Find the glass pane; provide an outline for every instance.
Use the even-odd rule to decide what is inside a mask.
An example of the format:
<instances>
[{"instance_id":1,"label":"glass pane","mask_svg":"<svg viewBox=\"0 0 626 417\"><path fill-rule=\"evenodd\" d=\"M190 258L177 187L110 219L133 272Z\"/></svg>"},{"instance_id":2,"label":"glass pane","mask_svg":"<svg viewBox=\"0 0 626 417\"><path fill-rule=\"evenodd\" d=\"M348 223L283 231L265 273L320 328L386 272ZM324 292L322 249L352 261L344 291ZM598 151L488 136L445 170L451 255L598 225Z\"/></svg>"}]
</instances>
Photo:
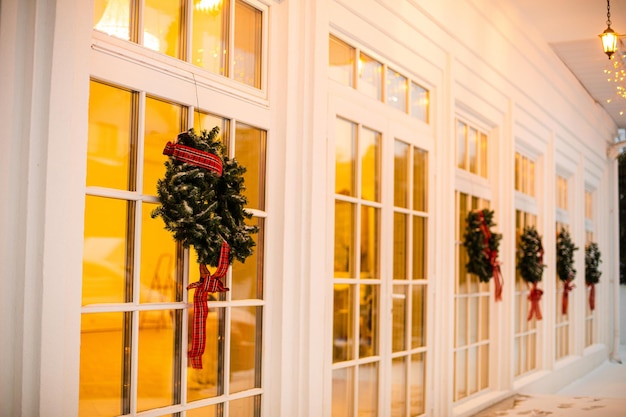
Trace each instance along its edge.
<instances>
[{"instance_id":1,"label":"glass pane","mask_svg":"<svg viewBox=\"0 0 626 417\"><path fill-rule=\"evenodd\" d=\"M355 277L355 250L354 246L355 224L355 205L350 203L335 201L335 212L334 263L334 277L350 278Z\"/></svg>"},{"instance_id":2,"label":"glass pane","mask_svg":"<svg viewBox=\"0 0 626 417\"><path fill-rule=\"evenodd\" d=\"M229 119L227 119L217 116L205 113L195 111L193 112L194 120L194 129L198 135L204 130L211 132L210 131L215 127L219 127L219 132L217 136L221 143L226 144L228 142L230 123Z\"/></svg>"},{"instance_id":3,"label":"glass pane","mask_svg":"<svg viewBox=\"0 0 626 417\"><path fill-rule=\"evenodd\" d=\"M359 83L358 87L359 91L370 97L371 97L377 100L382 100L382 64L379 62L360 52L360 57L358 65Z\"/></svg>"},{"instance_id":4,"label":"glass pane","mask_svg":"<svg viewBox=\"0 0 626 417\"><path fill-rule=\"evenodd\" d=\"M107 416L123 414L121 407L122 402L123 370L124 359L123 354L125 350L124 341L130 341L124 338L124 312L111 313L83 314L81 318L80 363L79 412L79 416L89 417L94 416Z\"/></svg>"},{"instance_id":5,"label":"glass pane","mask_svg":"<svg viewBox=\"0 0 626 417\"><path fill-rule=\"evenodd\" d=\"M472 347L468 349L468 394L472 394L478 391L478 352L476 347Z\"/></svg>"},{"instance_id":6,"label":"glass pane","mask_svg":"<svg viewBox=\"0 0 626 417\"><path fill-rule=\"evenodd\" d=\"M229 410L228 417L256 417L260 416L260 412L261 396L255 396L235 400L231 400L228 405L229 405Z\"/></svg>"},{"instance_id":7,"label":"glass pane","mask_svg":"<svg viewBox=\"0 0 626 417\"><path fill-rule=\"evenodd\" d=\"M386 86L387 104L404 112L408 111L407 110L407 78L399 73L387 67L387 77Z\"/></svg>"},{"instance_id":8,"label":"glass pane","mask_svg":"<svg viewBox=\"0 0 626 417\"><path fill-rule=\"evenodd\" d=\"M411 81L411 107L410 111L412 116L424 122L429 123L429 91L417 84Z\"/></svg>"},{"instance_id":9,"label":"glass pane","mask_svg":"<svg viewBox=\"0 0 626 417\"><path fill-rule=\"evenodd\" d=\"M360 224L361 228L360 255L360 274L361 278L379 278L379 227L380 209L372 207L362 206Z\"/></svg>"},{"instance_id":10,"label":"glass pane","mask_svg":"<svg viewBox=\"0 0 626 417\"><path fill-rule=\"evenodd\" d=\"M489 296L481 296L480 299L480 339L481 341L489 339Z\"/></svg>"},{"instance_id":11,"label":"glass pane","mask_svg":"<svg viewBox=\"0 0 626 417\"><path fill-rule=\"evenodd\" d=\"M234 79L250 86L257 88L261 88L261 82L262 12L248 4L240 0L236 0L235 5L235 22L233 72Z\"/></svg>"},{"instance_id":12,"label":"glass pane","mask_svg":"<svg viewBox=\"0 0 626 417\"><path fill-rule=\"evenodd\" d=\"M94 0L94 28L109 35L126 40L130 39L129 27L130 19L130 0Z\"/></svg>"},{"instance_id":13,"label":"glass pane","mask_svg":"<svg viewBox=\"0 0 626 417\"><path fill-rule=\"evenodd\" d=\"M178 370L181 365L177 361L181 359L180 343L175 342L181 338L181 328L176 326L175 315L181 316L182 310L158 310L154 311L139 311L137 396L137 411L142 411L174 404L174 377L173 373L175 366ZM175 352L175 346L179 348Z\"/></svg>"},{"instance_id":14,"label":"glass pane","mask_svg":"<svg viewBox=\"0 0 626 417\"><path fill-rule=\"evenodd\" d=\"M468 300L469 304L469 315L468 319L469 327L469 344L477 343L478 339L478 333L479 321L478 315L479 297L470 296Z\"/></svg>"},{"instance_id":15,"label":"glass pane","mask_svg":"<svg viewBox=\"0 0 626 417\"><path fill-rule=\"evenodd\" d=\"M381 134L375 131L369 129L363 128L361 134L360 143L361 177L361 198L372 201L380 201L380 148Z\"/></svg>"},{"instance_id":16,"label":"glass pane","mask_svg":"<svg viewBox=\"0 0 626 417\"><path fill-rule=\"evenodd\" d=\"M355 172L356 162L355 158L356 146L356 125L343 119L337 118L335 136L335 193L351 196L355 196Z\"/></svg>"},{"instance_id":17,"label":"glass pane","mask_svg":"<svg viewBox=\"0 0 626 417\"><path fill-rule=\"evenodd\" d=\"M422 217L413 216L413 280L419 280L427 279L427 261L426 256L427 230L427 219Z\"/></svg>"},{"instance_id":18,"label":"glass pane","mask_svg":"<svg viewBox=\"0 0 626 417\"><path fill-rule=\"evenodd\" d=\"M217 308L211 306L210 301L215 299L214 295L209 295L209 306L206 324L206 337L205 350L202 356L202 369L195 369L189 366L187 368L187 401L194 401L224 394L224 379L223 372L225 329L225 308ZM187 311L188 349L191 348L193 326L194 310L192 305ZM189 299L192 301L196 290L192 289L189 293Z\"/></svg>"},{"instance_id":19,"label":"glass pane","mask_svg":"<svg viewBox=\"0 0 626 417\"><path fill-rule=\"evenodd\" d=\"M454 401L464 398L468 395L467 390L467 369L466 350L460 350L454 354L455 370L454 377L455 381Z\"/></svg>"},{"instance_id":20,"label":"glass pane","mask_svg":"<svg viewBox=\"0 0 626 417\"><path fill-rule=\"evenodd\" d=\"M455 347L459 347L467 345L467 297L458 297L456 301L456 340Z\"/></svg>"},{"instance_id":21,"label":"glass pane","mask_svg":"<svg viewBox=\"0 0 626 417\"><path fill-rule=\"evenodd\" d=\"M261 337L262 307L256 307L231 307L231 314L230 345L230 393L238 392L253 388L260 388L261 372L260 364L261 352Z\"/></svg>"},{"instance_id":22,"label":"glass pane","mask_svg":"<svg viewBox=\"0 0 626 417\"><path fill-rule=\"evenodd\" d=\"M165 230L161 219L153 219L150 214L158 206L155 204L143 203L142 210L140 281L140 302L145 303L182 301L182 292L178 287L183 284L176 282L176 243L169 232ZM179 294L179 300L176 299L177 289Z\"/></svg>"},{"instance_id":23,"label":"glass pane","mask_svg":"<svg viewBox=\"0 0 626 417\"><path fill-rule=\"evenodd\" d=\"M409 175L408 171L409 163L409 145L403 142L396 140L394 143L394 205L398 207L408 208Z\"/></svg>"},{"instance_id":24,"label":"glass pane","mask_svg":"<svg viewBox=\"0 0 626 417\"><path fill-rule=\"evenodd\" d=\"M244 181L245 189L243 194L247 199L247 207L264 210L265 194L265 183L264 181L265 175L266 131L243 124L237 123L236 129L235 152L235 157L239 164L246 168L244 175Z\"/></svg>"},{"instance_id":25,"label":"glass pane","mask_svg":"<svg viewBox=\"0 0 626 417\"><path fill-rule=\"evenodd\" d=\"M134 184L129 185L130 166L131 132L131 117L133 109L132 93L128 91L91 81L90 85L88 142L87 147L87 174L86 185L104 187L125 190L134 189Z\"/></svg>"},{"instance_id":26,"label":"glass pane","mask_svg":"<svg viewBox=\"0 0 626 417\"><path fill-rule=\"evenodd\" d=\"M379 285L360 285L359 310L359 356L364 357L378 355L378 309Z\"/></svg>"},{"instance_id":27,"label":"glass pane","mask_svg":"<svg viewBox=\"0 0 626 417\"><path fill-rule=\"evenodd\" d=\"M428 170L428 153L418 148L414 148L413 169L413 209L426 212L427 210L427 200L428 178L427 174Z\"/></svg>"},{"instance_id":28,"label":"glass pane","mask_svg":"<svg viewBox=\"0 0 626 417\"><path fill-rule=\"evenodd\" d=\"M146 99L144 149L143 192L146 195L156 195L156 186L157 180L163 177L165 173L165 166L164 164L168 157L163 154L163 149L168 141L175 141L178 135L184 128L182 122L182 106L166 102L148 97Z\"/></svg>"},{"instance_id":29,"label":"glass pane","mask_svg":"<svg viewBox=\"0 0 626 417\"><path fill-rule=\"evenodd\" d=\"M481 132L480 137L480 175L485 178L488 178L488 168L489 164L488 157L488 143L487 136Z\"/></svg>"},{"instance_id":30,"label":"glass pane","mask_svg":"<svg viewBox=\"0 0 626 417\"><path fill-rule=\"evenodd\" d=\"M521 161L521 191L526 194L529 194L529 186L528 179L529 181L528 159L522 156Z\"/></svg>"},{"instance_id":31,"label":"glass pane","mask_svg":"<svg viewBox=\"0 0 626 417\"><path fill-rule=\"evenodd\" d=\"M194 0L194 5L192 13L191 58L194 65L204 68L212 73L228 76L228 40L230 0L224 0L219 1L211 0ZM211 130L207 126L206 130Z\"/></svg>"},{"instance_id":32,"label":"glass pane","mask_svg":"<svg viewBox=\"0 0 626 417\"><path fill-rule=\"evenodd\" d=\"M143 45L148 48L176 58L181 58L181 20L182 8L181 1L144 0L144 11L143 22L144 26Z\"/></svg>"},{"instance_id":33,"label":"glass pane","mask_svg":"<svg viewBox=\"0 0 626 417\"><path fill-rule=\"evenodd\" d=\"M457 121L456 132L456 140L457 144L456 147L457 163L457 167L463 169L467 169L466 166L467 151L466 148L466 133L467 125L461 121Z\"/></svg>"},{"instance_id":34,"label":"glass pane","mask_svg":"<svg viewBox=\"0 0 626 417\"><path fill-rule=\"evenodd\" d=\"M209 405L211 406L197 408L186 411L186 417L218 417L218 405Z\"/></svg>"},{"instance_id":35,"label":"glass pane","mask_svg":"<svg viewBox=\"0 0 626 417\"><path fill-rule=\"evenodd\" d=\"M354 393L355 389L354 376L354 368L349 368L345 369L337 369L332 371L332 417L353 417L354 411Z\"/></svg>"},{"instance_id":36,"label":"glass pane","mask_svg":"<svg viewBox=\"0 0 626 417\"><path fill-rule=\"evenodd\" d=\"M250 235L256 244L251 255L243 263L237 260L232 263L232 281L230 287L230 294L233 300L244 299L263 299L263 269L262 264L264 245L263 247L264 227L264 219L260 218L252 218L246 221L246 224L255 225L259 227L259 233Z\"/></svg>"},{"instance_id":37,"label":"glass pane","mask_svg":"<svg viewBox=\"0 0 626 417\"><path fill-rule=\"evenodd\" d=\"M133 204L123 200L86 196L85 203L85 216L83 258L82 305L104 303L122 303L132 300L132 290L130 268L131 260L126 258L129 254L127 243L133 239L127 235L127 222L132 211L128 207Z\"/></svg>"},{"instance_id":38,"label":"glass pane","mask_svg":"<svg viewBox=\"0 0 626 417\"><path fill-rule=\"evenodd\" d=\"M407 315L407 286L403 285L394 285L393 288L392 303L393 301L392 312L393 317L392 326L393 324L392 333L392 351L395 352L406 350L406 337Z\"/></svg>"},{"instance_id":39,"label":"glass pane","mask_svg":"<svg viewBox=\"0 0 626 417\"><path fill-rule=\"evenodd\" d=\"M359 368L359 385L358 390L359 394L358 403L358 415L361 417L378 417L378 363L371 363L369 364L361 365Z\"/></svg>"},{"instance_id":40,"label":"glass pane","mask_svg":"<svg viewBox=\"0 0 626 417\"><path fill-rule=\"evenodd\" d=\"M427 306L426 291L427 287L423 285L414 285L412 291L412 322L411 345L412 348L422 347L426 345L426 310Z\"/></svg>"},{"instance_id":41,"label":"glass pane","mask_svg":"<svg viewBox=\"0 0 626 417\"><path fill-rule=\"evenodd\" d=\"M480 383L479 387L481 390L487 388L489 385L489 345L483 345L479 347L480 361Z\"/></svg>"},{"instance_id":42,"label":"glass pane","mask_svg":"<svg viewBox=\"0 0 626 417\"><path fill-rule=\"evenodd\" d=\"M535 164L533 161L529 161L529 173L528 171L529 177L529 185L528 194L532 196L535 196Z\"/></svg>"},{"instance_id":43,"label":"glass pane","mask_svg":"<svg viewBox=\"0 0 626 417\"><path fill-rule=\"evenodd\" d=\"M334 284L334 297L333 306L334 310L333 317L333 362L345 361L353 359L354 355L354 286L346 284Z\"/></svg>"},{"instance_id":44,"label":"glass pane","mask_svg":"<svg viewBox=\"0 0 626 417\"><path fill-rule=\"evenodd\" d=\"M407 253L408 249L407 229L408 215L400 213L394 213L394 233L393 237L394 241L393 261L393 279L408 279L407 262Z\"/></svg>"},{"instance_id":45,"label":"glass pane","mask_svg":"<svg viewBox=\"0 0 626 417\"><path fill-rule=\"evenodd\" d=\"M426 360L425 353L418 353L411 356L410 383L410 416L416 416L424 413L425 409L425 396L426 388L425 390Z\"/></svg>"},{"instance_id":46,"label":"glass pane","mask_svg":"<svg viewBox=\"0 0 626 417\"><path fill-rule=\"evenodd\" d=\"M478 138L478 134L477 130L473 128L469 128L468 133L468 144L469 166L469 170L471 173L478 174L478 165L477 161L478 151L478 143L477 145Z\"/></svg>"},{"instance_id":47,"label":"glass pane","mask_svg":"<svg viewBox=\"0 0 626 417\"><path fill-rule=\"evenodd\" d=\"M392 359L392 376L391 399L391 417L405 417L407 406L406 402L407 380L407 358L405 357Z\"/></svg>"},{"instance_id":48,"label":"glass pane","mask_svg":"<svg viewBox=\"0 0 626 417\"><path fill-rule=\"evenodd\" d=\"M347 86L354 87L354 64L356 53L354 48L342 41L330 35L329 40L329 74L330 78Z\"/></svg>"}]
</instances>

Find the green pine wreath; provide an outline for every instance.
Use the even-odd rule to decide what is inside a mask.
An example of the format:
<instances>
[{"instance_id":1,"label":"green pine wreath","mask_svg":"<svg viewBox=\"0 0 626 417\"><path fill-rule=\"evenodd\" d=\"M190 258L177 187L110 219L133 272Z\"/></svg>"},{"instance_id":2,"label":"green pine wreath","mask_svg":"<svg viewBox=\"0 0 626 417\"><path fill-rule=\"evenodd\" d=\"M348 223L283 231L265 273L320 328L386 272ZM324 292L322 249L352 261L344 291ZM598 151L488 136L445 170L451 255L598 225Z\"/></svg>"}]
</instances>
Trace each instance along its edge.
<instances>
[{"instance_id":1,"label":"green pine wreath","mask_svg":"<svg viewBox=\"0 0 626 417\"><path fill-rule=\"evenodd\" d=\"M472 211L468 213L466 220L466 230L464 236L464 245L467 250L468 260L466 267L468 272L477 275L481 282L488 282L494 275L494 268L497 267L497 257L499 245L502 235L491 231L492 228L496 225L493 220L494 214L493 210L484 209L479 211ZM490 259L491 255L495 259Z\"/></svg>"},{"instance_id":2,"label":"green pine wreath","mask_svg":"<svg viewBox=\"0 0 626 417\"><path fill-rule=\"evenodd\" d=\"M523 229L523 232L520 238L518 253L518 263L517 267L523 280L529 283L536 284L542 280L543 271L546 266L543 262L543 250L541 238L534 226L528 226Z\"/></svg>"},{"instance_id":3,"label":"green pine wreath","mask_svg":"<svg viewBox=\"0 0 626 417\"><path fill-rule=\"evenodd\" d=\"M598 246L596 242L592 242L586 245L585 252L585 280L587 285L594 285L598 283L601 275L601 270L600 272L599 266L601 263L601 254Z\"/></svg>"},{"instance_id":4,"label":"green pine wreath","mask_svg":"<svg viewBox=\"0 0 626 417\"><path fill-rule=\"evenodd\" d=\"M246 220L253 216L244 209L248 199L241 193L245 190L243 174L247 171L237 161L226 156L224 146L218 138L219 128L215 127L209 132L204 130L198 136L193 129L178 135L177 143L216 155L222 160L222 175L189 163L170 158L165 163L166 168L165 177L157 181L157 194L161 205L152 212L152 218L161 217L165 224L165 229L172 232L174 239L181 242L184 247L193 246L196 251L198 263L216 267L219 262L221 246L224 241L230 246L229 265L235 259L244 262L246 258L252 254L255 243L251 235L258 232L258 227L246 224Z\"/></svg>"},{"instance_id":5,"label":"green pine wreath","mask_svg":"<svg viewBox=\"0 0 626 417\"><path fill-rule=\"evenodd\" d=\"M577 272L574 266L574 252L578 249L573 242L568 231L565 229L561 229L557 235L556 246L556 263L557 275L561 281L566 282L573 280Z\"/></svg>"}]
</instances>

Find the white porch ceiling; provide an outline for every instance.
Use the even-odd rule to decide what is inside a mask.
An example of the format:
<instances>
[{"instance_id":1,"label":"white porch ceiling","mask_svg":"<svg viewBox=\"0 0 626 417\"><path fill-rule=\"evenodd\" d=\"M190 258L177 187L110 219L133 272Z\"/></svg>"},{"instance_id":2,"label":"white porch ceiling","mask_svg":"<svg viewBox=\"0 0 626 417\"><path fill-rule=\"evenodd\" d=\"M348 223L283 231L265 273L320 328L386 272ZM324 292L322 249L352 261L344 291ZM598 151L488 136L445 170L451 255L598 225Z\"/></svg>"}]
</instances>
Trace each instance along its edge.
<instances>
[{"instance_id":1,"label":"white porch ceiling","mask_svg":"<svg viewBox=\"0 0 626 417\"><path fill-rule=\"evenodd\" d=\"M512 8L517 8L525 19L536 28L546 41L594 99L602 105L620 128L626 128L626 99L619 97L616 93L615 84L608 82L604 70L609 68L611 62L602 50L598 35L606 29L607 11L607 0L505 0ZM613 59L622 59L626 65L626 12L626 0L610 0L611 28L624 36L620 38L622 54Z\"/></svg>"}]
</instances>

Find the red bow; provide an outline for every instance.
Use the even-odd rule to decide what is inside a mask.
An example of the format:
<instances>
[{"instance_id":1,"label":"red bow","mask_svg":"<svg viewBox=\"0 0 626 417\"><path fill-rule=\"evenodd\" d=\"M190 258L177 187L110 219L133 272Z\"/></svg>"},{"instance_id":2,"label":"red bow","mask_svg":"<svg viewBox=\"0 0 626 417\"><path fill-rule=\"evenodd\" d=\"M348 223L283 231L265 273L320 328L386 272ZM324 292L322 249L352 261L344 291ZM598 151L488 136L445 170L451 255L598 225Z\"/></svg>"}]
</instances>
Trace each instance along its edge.
<instances>
[{"instance_id":1,"label":"red bow","mask_svg":"<svg viewBox=\"0 0 626 417\"><path fill-rule=\"evenodd\" d=\"M533 283L533 285L528 297L531 302L531 308L527 320L531 320L534 314L537 320L541 320L542 316L539 303L541 299L543 292L542 290L537 288L537 283Z\"/></svg>"},{"instance_id":2,"label":"red bow","mask_svg":"<svg viewBox=\"0 0 626 417\"><path fill-rule=\"evenodd\" d=\"M195 148L176 143L168 142L163 150L163 154L170 156L179 161L189 163L195 166L207 169L218 174L218 177L222 175L222 160L217 156L208 152L201 151Z\"/></svg>"},{"instance_id":3,"label":"red bow","mask_svg":"<svg viewBox=\"0 0 626 417\"><path fill-rule=\"evenodd\" d=\"M569 292L573 290L575 286L571 281L573 280L569 279L563 282L564 287L562 302L562 314L565 315L568 313L568 296Z\"/></svg>"},{"instance_id":4,"label":"red bow","mask_svg":"<svg viewBox=\"0 0 626 417\"><path fill-rule=\"evenodd\" d=\"M205 264L200 264L200 280L188 285L187 290L195 288L194 301L194 312L192 338L192 346L188 353L188 357L193 369L202 369L202 356L205 350L206 338L206 323L208 312L207 298L209 293L222 292L230 290L224 286L221 280L225 277L229 264L229 246L224 240L220 252L217 271L211 276L209 271Z\"/></svg>"},{"instance_id":5,"label":"red bow","mask_svg":"<svg viewBox=\"0 0 626 417\"><path fill-rule=\"evenodd\" d=\"M590 308L592 311L595 310L595 285L593 284L588 284L589 288L590 286L589 299L589 304Z\"/></svg>"},{"instance_id":6,"label":"red bow","mask_svg":"<svg viewBox=\"0 0 626 417\"><path fill-rule=\"evenodd\" d=\"M488 259L491 266L493 270L493 275L495 286L495 301L501 301L502 297L503 282L501 275L500 265L497 259L498 253L496 250L491 250L490 247L489 242L492 236L484 218L483 211L479 212L480 224L480 229L483 234L484 238L484 245L485 247L484 252Z\"/></svg>"}]
</instances>

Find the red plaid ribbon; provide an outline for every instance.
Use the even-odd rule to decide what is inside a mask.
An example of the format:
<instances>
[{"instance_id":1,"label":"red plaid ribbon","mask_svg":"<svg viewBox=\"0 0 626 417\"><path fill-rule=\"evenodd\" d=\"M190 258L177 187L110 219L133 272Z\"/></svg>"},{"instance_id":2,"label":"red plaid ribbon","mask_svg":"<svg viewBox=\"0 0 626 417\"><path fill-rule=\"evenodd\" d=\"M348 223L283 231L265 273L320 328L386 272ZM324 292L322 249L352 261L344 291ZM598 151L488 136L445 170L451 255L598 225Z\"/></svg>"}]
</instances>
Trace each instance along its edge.
<instances>
[{"instance_id":1,"label":"red plaid ribbon","mask_svg":"<svg viewBox=\"0 0 626 417\"><path fill-rule=\"evenodd\" d=\"M168 142L163 150L163 154L170 156L182 162L186 162L196 166L201 167L216 173L220 176L222 175L222 160L217 156L208 152L201 151L191 147L176 143Z\"/></svg>"},{"instance_id":2,"label":"red plaid ribbon","mask_svg":"<svg viewBox=\"0 0 626 417\"><path fill-rule=\"evenodd\" d=\"M536 281L532 286L528 299L531 303L531 308L527 320L531 320L534 314L537 320L542 320L542 316L539 303L542 297L543 291L537 287Z\"/></svg>"},{"instance_id":3,"label":"red plaid ribbon","mask_svg":"<svg viewBox=\"0 0 626 417\"><path fill-rule=\"evenodd\" d=\"M575 286L571 281L573 280L571 279L564 281L564 286L562 302L562 314L565 315L568 313L568 298L569 292L573 290Z\"/></svg>"},{"instance_id":4,"label":"red plaid ribbon","mask_svg":"<svg viewBox=\"0 0 626 417\"><path fill-rule=\"evenodd\" d=\"M482 211L479 212L480 224L480 229L483 234L484 238L484 243L485 247L484 251L493 269L493 274L495 286L495 301L501 301L502 297L503 281L501 275L500 265L497 259L498 252L490 249L489 242L492 235L487 225Z\"/></svg>"},{"instance_id":5,"label":"red plaid ribbon","mask_svg":"<svg viewBox=\"0 0 626 417\"><path fill-rule=\"evenodd\" d=\"M192 338L192 346L188 353L189 361L193 369L202 369L202 356L205 350L206 340L206 323L208 312L207 298L209 293L222 292L230 290L224 287L221 279L225 277L229 264L229 254L230 248L228 244L224 241L222 245L217 269L212 277L206 265L200 263L200 280L187 286L188 290L195 288L194 301L194 312Z\"/></svg>"},{"instance_id":6,"label":"red plaid ribbon","mask_svg":"<svg viewBox=\"0 0 626 417\"><path fill-rule=\"evenodd\" d=\"M592 311L595 310L595 284L588 284L589 288L590 286L589 299L589 304L590 308Z\"/></svg>"}]
</instances>

